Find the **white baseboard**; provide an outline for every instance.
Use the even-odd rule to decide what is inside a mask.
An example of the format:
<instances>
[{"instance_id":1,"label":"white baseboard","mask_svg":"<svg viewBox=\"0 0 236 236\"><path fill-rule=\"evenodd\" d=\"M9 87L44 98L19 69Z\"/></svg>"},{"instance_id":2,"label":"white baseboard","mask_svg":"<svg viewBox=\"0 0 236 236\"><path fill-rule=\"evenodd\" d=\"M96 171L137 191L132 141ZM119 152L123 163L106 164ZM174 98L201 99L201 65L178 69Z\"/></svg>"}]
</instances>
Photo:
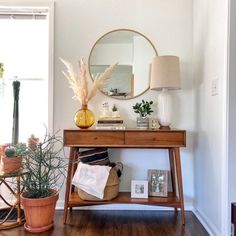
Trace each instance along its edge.
<instances>
[{"instance_id":1,"label":"white baseboard","mask_svg":"<svg viewBox=\"0 0 236 236\"><path fill-rule=\"evenodd\" d=\"M211 236L221 236L221 232L214 226L209 218L200 210L193 208L193 212L198 219L204 227L209 234Z\"/></svg>"},{"instance_id":2,"label":"white baseboard","mask_svg":"<svg viewBox=\"0 0 236 236\"><path fill-rule=\"evenodd\" d=\"M173 208L167 207L153 206L137 204L105 204L105 205L87 206L79 207L75 207L75 209L84 210L173 210ZM61 210L64 209L64 201L62 200L58 200L56 207L57 210ZM189 211L193 211L193 207L192 203L185 202L185 210Z\"/></svg>"}]
</instances>

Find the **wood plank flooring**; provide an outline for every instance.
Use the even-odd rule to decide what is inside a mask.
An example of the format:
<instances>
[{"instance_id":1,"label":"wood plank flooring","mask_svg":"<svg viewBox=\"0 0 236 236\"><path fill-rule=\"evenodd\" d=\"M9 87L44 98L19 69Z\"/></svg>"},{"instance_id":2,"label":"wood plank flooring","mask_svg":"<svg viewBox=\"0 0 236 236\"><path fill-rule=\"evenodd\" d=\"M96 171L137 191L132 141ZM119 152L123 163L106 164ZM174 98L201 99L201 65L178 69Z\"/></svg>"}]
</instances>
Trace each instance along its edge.
<instances>
[{"instance_id":1,"label":"wood plank flooring","mask_svg":"<svg viewBox=\"0 0 236 236\"><path fill-rule=\"evenodd\" d=\"M0 230L0 236L31 236L35 235L44 236L127 236L200 236L207 236L209 235L192 212L185 211L186 223L184 227L181 224L180 212L176 214L172 211L85 211L73 210L72 212L68 212L68 220L66 225L63 224L63 211L56 211L55 222L54 229L41 234L32 234L25 231L23 226L8 230Z\"/></svg>"}]
</instances>

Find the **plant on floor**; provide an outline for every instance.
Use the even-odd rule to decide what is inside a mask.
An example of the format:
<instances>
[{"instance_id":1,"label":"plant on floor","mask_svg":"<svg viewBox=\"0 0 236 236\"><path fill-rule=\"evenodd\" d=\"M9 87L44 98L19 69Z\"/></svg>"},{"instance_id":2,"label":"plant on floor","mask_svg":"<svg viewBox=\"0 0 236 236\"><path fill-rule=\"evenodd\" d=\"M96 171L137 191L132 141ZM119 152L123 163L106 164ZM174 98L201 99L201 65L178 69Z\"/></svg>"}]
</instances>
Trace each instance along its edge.
<instances>
[{"instance_id":1,"label":"plant on floor","mask_svg":"<svg viewBox=\"0 0 236 236\"><path fill-rule=\"evenodd\" d=\"M47 133L41 143L40 141L32 150L29 146L28 149L28 153L24 159L24 167L28 174L23 177L22 182L22 186L24 190L21 196L21 200L24 207L26 218L26 223L25 227L27 231L34 232L41 232L45 231L49 229L53 226L53 220L55 209L56 202L58 198L59 193L58 192L64 181L66 164L64 156L63 147L61 138L54 135L48 135ZM38 214L40 211L43 216L39 220Z\"/></svg>"}]
</instances>

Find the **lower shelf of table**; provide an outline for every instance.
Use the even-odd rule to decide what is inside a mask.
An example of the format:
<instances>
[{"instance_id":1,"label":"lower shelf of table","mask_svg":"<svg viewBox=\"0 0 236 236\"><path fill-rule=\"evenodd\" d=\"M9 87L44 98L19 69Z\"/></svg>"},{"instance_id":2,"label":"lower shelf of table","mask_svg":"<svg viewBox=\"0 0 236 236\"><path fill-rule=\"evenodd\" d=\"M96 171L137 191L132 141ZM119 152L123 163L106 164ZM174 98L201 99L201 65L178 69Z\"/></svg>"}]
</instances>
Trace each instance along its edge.
<instances>
[{"instance_id":1,"label":"lower shelf of table","mask_svg":"<svg viewBox=\"0 0 236 236\"><path fill-rule=\"evenodd\" d=\"M155 205L162 206L179 208L181 207L179 199L172 193L168 193L168 197L148 197L147 199L135 198L131 198L131 193L129 192L120 192L117 198L114 199L110 201L85 201L80 198L77 193L72 193L69 199L68 206L68 207L85 206L94 205L115 204L138 204L151 205Z\"/></svg>"}]
</instances>

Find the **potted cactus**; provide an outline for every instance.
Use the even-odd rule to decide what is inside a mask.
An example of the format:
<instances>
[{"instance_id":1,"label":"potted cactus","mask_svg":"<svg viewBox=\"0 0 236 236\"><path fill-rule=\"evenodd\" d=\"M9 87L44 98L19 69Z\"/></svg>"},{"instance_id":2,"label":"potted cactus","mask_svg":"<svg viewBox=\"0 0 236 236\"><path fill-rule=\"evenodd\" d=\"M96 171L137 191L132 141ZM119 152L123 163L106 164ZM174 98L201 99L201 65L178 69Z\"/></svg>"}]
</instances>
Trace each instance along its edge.
<instances>
[{"instance_id":1,"label":"potted cactus","mask_svg":"<svg viewBox=\"0 0 236 236\"><path fill-rule=\"evenodd\" d=\"M20 171L20 170L22 167L22 158L26 155L27 151L27 149L26 144L22 143L18 143L18 144L12 146L8 146L4 148L2 157L1 170L2 172L7 173L14 173Z\"/></svg>"},{"instance_id":2,"label":"potted cactus","mask_svg":"<svg viewBox=\"0 0 236 236\"><path fill-rule=\"evenodd\" d=\"M120 117L120 114L118 109L116 105L114 104L112 108L112 117L117 118L115 117Z\"/></svg>"}]
</instances>

